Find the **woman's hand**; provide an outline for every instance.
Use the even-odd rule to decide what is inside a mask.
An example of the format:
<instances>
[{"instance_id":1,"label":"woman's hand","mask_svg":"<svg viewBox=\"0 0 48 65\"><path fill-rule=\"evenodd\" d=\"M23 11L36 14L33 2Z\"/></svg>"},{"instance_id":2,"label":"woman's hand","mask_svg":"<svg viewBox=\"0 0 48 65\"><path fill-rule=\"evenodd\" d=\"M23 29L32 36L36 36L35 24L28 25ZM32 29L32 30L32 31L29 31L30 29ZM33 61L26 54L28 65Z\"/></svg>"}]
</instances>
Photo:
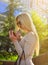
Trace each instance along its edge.
<instances>
[{"instance_id":1,"label":"woman's hand","mask_svg":"<svg viewBox=\"0 0 48 65\"><path fill-rule=\"evenodd\" d=\"M11 41L15 42L17 39L16 34L14 34L13 30L10 30L9 33L9 37L11 40Z\"/></svg>"},{"instance_id":2,"label":"woman's hand","mask_svg":"<svg viewBox=\"0 0 48 65\"><path fill-rule=\"evenodd\" d=\"M16 40L20 41L22 36L21 35L21 34L18 30L15 34L12 29L11 31L10 29L9 33L9 37L11 40L11 41L15 42Z\"/></svg>"}]
</instances>

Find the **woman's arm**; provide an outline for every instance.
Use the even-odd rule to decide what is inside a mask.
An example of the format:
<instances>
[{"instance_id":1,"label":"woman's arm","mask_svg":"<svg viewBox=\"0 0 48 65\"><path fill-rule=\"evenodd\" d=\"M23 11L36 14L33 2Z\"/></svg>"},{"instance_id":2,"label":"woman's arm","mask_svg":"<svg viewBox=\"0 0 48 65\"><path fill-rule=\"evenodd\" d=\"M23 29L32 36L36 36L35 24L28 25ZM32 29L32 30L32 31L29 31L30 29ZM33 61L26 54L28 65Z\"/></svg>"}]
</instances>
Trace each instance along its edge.
<instances>
[{"instance_id":1,"label":"woman's arm","mask_svg":"<svg viewBox=\"0 0 48 65\"><path fill-rule=\"evenodd\" d=\"M22 53L22 49L18 41L17 40L14 42L13 43L17 52L20 57Z\"/></svg>"},{"instance_id":2,"label":"woman's arm","mask_svg":"<svg viewBox=\"0 0 48 65\"><path fill-rule=\"evenodd\" d=\"M9 37L13 43L17 52L20 57L22 53L22 49L18 41L18 37L19 38L17 34L17 36L13 34L13 31L9 31Z\"/></svg>"}]
</instances>

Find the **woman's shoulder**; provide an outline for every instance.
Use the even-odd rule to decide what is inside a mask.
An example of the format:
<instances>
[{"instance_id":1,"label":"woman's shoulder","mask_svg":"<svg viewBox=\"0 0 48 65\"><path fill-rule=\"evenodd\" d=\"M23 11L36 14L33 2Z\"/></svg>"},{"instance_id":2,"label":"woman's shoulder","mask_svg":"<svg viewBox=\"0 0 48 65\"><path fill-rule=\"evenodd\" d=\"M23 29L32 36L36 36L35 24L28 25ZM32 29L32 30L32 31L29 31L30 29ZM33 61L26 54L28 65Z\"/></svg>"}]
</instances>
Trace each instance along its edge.
<instances>
[{"instance_id":1,"label":"woman's shoulder","mask_svg":"<svg viewBox=\"0 0 48 65\"><path fill-rule=\"evenodd\" d=\"M24 38L28 37L32 37L35 36L34 32L31 32L27 33L24 37Z\"/></svg>"},{"instance_id":2,"label":"woman's shoulder","mask_svg":"<svg viewBox=\"0 0 48 65\"><path fill-rule=\"evenodd\" d=\"M26 35L34 35L34 32L30 32Z\"/></svg>"},{"instance_id":3,"label":"woman's shoulder","mask_svg":"<svg viewBox=\"0 0 48 65\"><path fill-rule=\"evenodd\" d=\"M33 39L35 42L36 38L36 34L35 36L34 32L30 32L28 33L22 38L20 42L28 41L32 41L33 43Z\"/></svg>"},{"instance_id":4,"label":"woman's shoulder","mask_svg":"<svg viewBox=\"0 0 48 65\"><path fill-rule=\"evenodd\" d=\"M27 40L31 40L29 41L33 40L36 40L36 34L35 36L34 32L30 32L26 34L23 38L24 41L24 39Z\"/></svg>"}]
</instances>

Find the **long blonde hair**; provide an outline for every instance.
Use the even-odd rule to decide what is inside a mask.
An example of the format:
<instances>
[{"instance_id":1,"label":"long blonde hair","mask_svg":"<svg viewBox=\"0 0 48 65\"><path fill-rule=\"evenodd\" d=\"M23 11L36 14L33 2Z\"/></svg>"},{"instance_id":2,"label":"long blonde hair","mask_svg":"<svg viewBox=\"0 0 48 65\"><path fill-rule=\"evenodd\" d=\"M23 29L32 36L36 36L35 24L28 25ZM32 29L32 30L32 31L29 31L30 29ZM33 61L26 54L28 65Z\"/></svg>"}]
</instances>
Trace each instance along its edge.
<instances>
[{"instance_id":1,"label":"long blonde hair","mask_svg":"<svg viewBox=\"0 0 48 65\"><path fill-rule=\"evenodd\" d=\"M20 19L22 24L29 30L35 33L36 37L37 37L37 41L36 50L36 54L38 57L39 53L39 39L36 29L34 25L31 17L29 13L25 12L23 13L22 13L16 17L16 21L18 18Z\"/></svg>"}]
</instances>

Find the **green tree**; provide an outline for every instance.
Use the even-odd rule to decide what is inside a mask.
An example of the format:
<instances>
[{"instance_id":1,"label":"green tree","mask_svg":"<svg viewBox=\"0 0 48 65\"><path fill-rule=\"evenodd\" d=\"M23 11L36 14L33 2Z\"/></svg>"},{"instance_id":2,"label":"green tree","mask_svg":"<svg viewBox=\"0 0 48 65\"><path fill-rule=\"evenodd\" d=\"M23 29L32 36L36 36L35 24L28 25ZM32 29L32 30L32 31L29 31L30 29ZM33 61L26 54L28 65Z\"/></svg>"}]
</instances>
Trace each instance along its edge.
<instances>
[{"instance_id":1,"label":"green tree","mask_svg":"<svg viewBox=\"0 0 48 65\"><path fill-rule=\"evenodd\" d=\"M34 24L37 30L39 36L40 44L40 53L43 53L48 51L48 24L45 24L44 22L44 18L41 18L36 11L31 11L31 16Z\"/></svg>"},{"instance_id":2,"label":"green tree","mask_svg":"<svg viewBox=\"0 0 48 65\"><path fill-rule=\"evenodd\" d=\"M0 61L2 57L4 59L5 57L6 60L10 60L8 59L13 60L17 58L15 58L13 59L12 56L16 57L14 56L16 56L17 52L16 52L14 47L13 44L10 43L12 43L9 38L8 35L9 29L13 28L11 29L15 30L15 25L14 21L15 21L14 11L18 9L18 8L21 4L19 0L14 1L16 0L9 0L9 3L6 9L8 10L6 12L2 14L3 16L3 14L7 16L2 20L3 22L4 23L0 24L4 27L0 29L2 30L0 33ZM2 15L1 19L3 17ZM2 25L2 24L3 24L4 25ZM10 59L10 57L11 57L11 58Z\"/></svg>"}]
</instances>

